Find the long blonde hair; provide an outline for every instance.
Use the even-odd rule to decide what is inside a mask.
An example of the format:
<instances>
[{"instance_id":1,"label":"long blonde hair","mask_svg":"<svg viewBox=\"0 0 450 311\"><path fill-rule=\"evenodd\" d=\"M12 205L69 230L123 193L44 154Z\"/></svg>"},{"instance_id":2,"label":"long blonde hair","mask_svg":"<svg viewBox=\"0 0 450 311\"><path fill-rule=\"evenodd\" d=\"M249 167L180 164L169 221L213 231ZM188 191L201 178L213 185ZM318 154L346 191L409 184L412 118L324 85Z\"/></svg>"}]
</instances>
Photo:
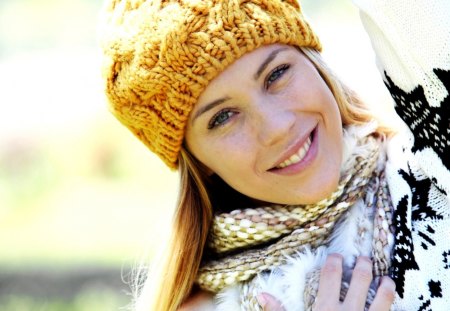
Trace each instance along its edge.
<instances>
[{"instance_id":1,"label":"long blonde hair","mask_svg":"<svg viewBox=\"0 0 450 311\"><path fill-rule=\"evenodd\" d=\"M212 182L200 164L184 147L179 155L180 183L180 190L177 208L173 221L173 229L168 248L163 257L162 264L157 270L159 275L151 274L147 277L146 283L142 288L141 296L137 310L142 311L175 311L188 296L191 292L204 254L203 252L213 214L212 193L217 184ZM363 124L374 120L374 115L362 101L357 97L355 93L343 84L326 65L318 51L306 48L298 49L307 56L314 65L334 95L340 110L343 126L354 124ZM389 136L393 131L380 123L376 133L383 136ZM241 202L246 200L242 195L234 191L237 198L241 197ZM220 195L220 190L213 193ZM227 194L229 198L229 189Z\"/></svg>"}]
</instances>

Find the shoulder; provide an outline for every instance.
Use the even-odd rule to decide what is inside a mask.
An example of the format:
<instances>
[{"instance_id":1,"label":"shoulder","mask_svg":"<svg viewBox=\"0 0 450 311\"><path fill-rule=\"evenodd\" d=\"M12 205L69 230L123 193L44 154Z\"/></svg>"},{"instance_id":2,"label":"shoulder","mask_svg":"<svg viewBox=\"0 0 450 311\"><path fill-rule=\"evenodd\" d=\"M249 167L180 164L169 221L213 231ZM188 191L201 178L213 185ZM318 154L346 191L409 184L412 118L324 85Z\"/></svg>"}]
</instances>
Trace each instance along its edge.
<instances>
[{"instance_id":1,"label":"shoulder","mask_svg":"<svg viewBox=\"0 0 450 311\"><path fill-rule=\"evenodd\" d=\"M212 311L216 308L214 308L213 296L212 294L205 291L200 290L194 294L189 297L178 310L179 311Z\"/></svg>"}]
</instances>

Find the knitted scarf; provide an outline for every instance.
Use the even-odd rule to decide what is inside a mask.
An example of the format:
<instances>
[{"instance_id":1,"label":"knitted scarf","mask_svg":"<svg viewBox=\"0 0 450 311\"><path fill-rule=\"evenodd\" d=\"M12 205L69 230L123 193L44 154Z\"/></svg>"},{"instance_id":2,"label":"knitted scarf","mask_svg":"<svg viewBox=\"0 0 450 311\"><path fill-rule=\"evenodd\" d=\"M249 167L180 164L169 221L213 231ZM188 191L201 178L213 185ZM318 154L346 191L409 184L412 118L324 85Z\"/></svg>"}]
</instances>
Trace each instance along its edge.
<instances>
[{"instance_id":1,"label":"knitted scarf","mask_svg":"<svg viewBox=\"0 0 450 311\"><path fill-rule=\"evenodd\" d=\"M373 251L374 275L385 275L389 266L389 254L384 250L392 236L392 206L384 176L384 165L379 166L379 158L381 142L371 135L359 139L357 149L365 151L351 154L344 166L348 168L341 176L338 187L329 197L311 205L273 205L261 207L234 210L228 213L215 214L211 229L208 246L221 259L204 262L199 270L197 282L201 288L216 293L225 288L239 283L244 285L243 289L249 296L248 301L243 300L243 305L247 305L249 310L260 310L256 305L256 300L249 294L250 288L244 288L247 283L259 273L272 270L277 266L285 264L289 258L303 251L305 247L314 248L327 244L327 240L336 223L357 200L362 198L374 217ZM315 299L318 286L318 273L314 273L308 282L310 288L305 291L305 304L310 308ZM349 284L343 284L344 292L344 296Z\"/></svg>"}]
</instances>

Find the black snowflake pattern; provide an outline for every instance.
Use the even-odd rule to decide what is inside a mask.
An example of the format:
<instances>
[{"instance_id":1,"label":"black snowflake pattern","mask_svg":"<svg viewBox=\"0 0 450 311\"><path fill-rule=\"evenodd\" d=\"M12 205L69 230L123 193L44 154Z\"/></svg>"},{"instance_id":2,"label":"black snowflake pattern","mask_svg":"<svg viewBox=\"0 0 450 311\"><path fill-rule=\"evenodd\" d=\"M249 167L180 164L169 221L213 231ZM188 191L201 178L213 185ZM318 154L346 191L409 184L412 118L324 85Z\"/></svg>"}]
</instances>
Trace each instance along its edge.
<instances>
[{"instance_id":1,"label":"black snowflake pattern","mask_svg":"<svg viewBox=\"0 0 450 311\"><path fill-rule=\"evenodd\" d=\"M430 299L426 299L428 300L424 301L418 310L419 311L433 311L430 309L429 308L431 304L431 300ZM419 298L420 301L423 301L424 299L424 298L422 294Z\"/></svg>"},{"instance_id":2,"label":"black snowflake pattern","mask_svg":"<svg viewBox=\"0 0 450 311\"><path fill-rule=\"evenodd\" d=\"M446 251L444 251L442 255L443 257L444 269L450 269L450 250Z\"/></svg>"},{"instance_id":3,"label":"black snowflake pattern","mask_svg":"<svg viewBox=\"0 0 450 311\"><path fill-rule=\"evenodd\" d=\"M441 282L439 281L430 280L428 283L429 290L431 298L441 298L443 297L442 294Z\"/></svg>"},{"instance_id":4,"label":"black snowflake pattern","mask_svg":"<svg viewBox=\"0 0 450 311\"><path fill-rule=\"evenodd\" d=\"M414 145L412 149L413 152L420 151L428 147L433 149L442 161L446 168L450 170L450 94L440 103L439 107L433 107L428 104L425 96L423 87L420 84L409 93L407 93L394 84L392 80L385 71L386 82L385 83L396 103L395 109L399 115L410 128L415 138ZM450 92L450 71L438 69L432 70Z\"/></svg>"},{"instance_id":5,"label":"black snowflake pattern","mask_svg":"<svg viewBox=\"0 0 450 311\"><path fill-rule=\"evenodd\" d=\"M395 211L395 240L393 252L391 271L392 278L396 284L396 290L399 296L402 298L404 297L404 290L405 274L406 270L420 270L414 256L414 248L411 231L407 224L408 197L406 194L399 202Z\"/></svg>"},{"instance_id":6,"label":"black snowflake pattern","mask_svg":"<svg viewBox=\"0 0 450 311\"><path fill-rule=\"evenodd\" d=\"M430 297L429 299L425 300L424 296L422 295L418 298L420 301L424 301L422 304L418 310L421 311L430 311L432 310L431 305L431 299L434 298L441 298L443 297L442 293L441 282L439 281L430 280L428 283L428 286Z\"/></svg>"},{"instance_id":7,"label":"black snowflake pattern","mask_svg":"<svg viewBox=\"0 0 450 311\"><path fill-rule=\"evenodd\" d=\"M445 197L447 194L447 192L443 189L439 187L437 181L435 177L434 177L431 179L437 190L443 194Z\"/></svg>"},{"instance_id":8,"label":"black snowflake pattern","mask_svg":"<svg viewBox=\"0 0 450 311\"><path fill-rule=\"evenodd\" d=\"M412 219L413 221L429 219L443 219L442 215L440 215L428 204L429 200L429 194L433 185L429 179L425 178L419 181L411 172L407 172L404 170L399 170L399 173L402 177L408 184L412 192ZM408 170L410 170L408 165Z\"/></svg>"},{"instance_id":9,"label":"black snowflake pattern","mask_svg":"<svg viewBox=\"0 0 450 311\"><path fill-rule=\"evenodd\" d=\"M423 239L421 243L421 245L424 250L428 250L428 247L432 246L436 246L436 244L432 237L434 235L435 231L429 224L426 229L426 232L422 231L418 231L418 235Z\"/></svg>"}]
</instances>

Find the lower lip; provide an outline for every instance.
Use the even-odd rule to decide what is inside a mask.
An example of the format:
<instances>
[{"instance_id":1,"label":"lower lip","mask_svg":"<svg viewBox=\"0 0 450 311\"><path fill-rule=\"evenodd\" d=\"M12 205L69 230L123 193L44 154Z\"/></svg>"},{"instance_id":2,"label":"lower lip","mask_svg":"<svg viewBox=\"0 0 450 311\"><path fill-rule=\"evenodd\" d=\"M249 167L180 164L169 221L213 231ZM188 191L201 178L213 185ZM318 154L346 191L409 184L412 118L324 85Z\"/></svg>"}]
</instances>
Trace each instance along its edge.
<instances>
[{"instance_id":1,"label":"lower lip","mask_svg":"<svg viewBox=\"0 0 450 311\"><path fill-rule=\"evenodd\" d=\"M313 162L317 155L318 149L318 131L317 126L313 131L311 139L312 139L311 145L308 151L302 160L294 164L288 166L284 168L279 168L270 170L271 174L272 173L284 175L293 175L297 174L302 171Z\"/></svg>"}]
</instances>

